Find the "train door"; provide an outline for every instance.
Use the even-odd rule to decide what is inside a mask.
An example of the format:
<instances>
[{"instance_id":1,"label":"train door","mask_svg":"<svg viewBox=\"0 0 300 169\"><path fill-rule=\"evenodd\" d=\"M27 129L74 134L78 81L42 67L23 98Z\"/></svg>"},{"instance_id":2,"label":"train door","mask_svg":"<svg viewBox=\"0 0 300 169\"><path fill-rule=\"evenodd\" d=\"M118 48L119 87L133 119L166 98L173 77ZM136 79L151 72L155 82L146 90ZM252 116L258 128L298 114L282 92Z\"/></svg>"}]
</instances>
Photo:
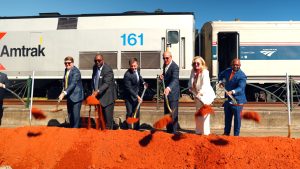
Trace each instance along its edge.
<instances>
[{"instance_id":1,"label":"train door","mask_svg":"<svg viewBox=\"0 0 300 169\"><path fill-rule=\"evenodd\" d=\"M170 51L172 53L172 57L174 61L178 64L179 64L179 68L180 67L182 66L180 53L180 34L179 30L167 30L167 32L166 39L167 37L166 46L166 50Z\"/></svg>"},{"instance_id":2,"label":"train door","mask_svg":"<svg viewBox=\"0 0 300 169\"><path fill-rule=\"evenodd\" d=\"M231 60L235 58L239 58L239 33L235 32L219 32L218 35L218 71L219 73L226 69L226 68L230 67L231 61Z\"/></svg>"}]
</instances>

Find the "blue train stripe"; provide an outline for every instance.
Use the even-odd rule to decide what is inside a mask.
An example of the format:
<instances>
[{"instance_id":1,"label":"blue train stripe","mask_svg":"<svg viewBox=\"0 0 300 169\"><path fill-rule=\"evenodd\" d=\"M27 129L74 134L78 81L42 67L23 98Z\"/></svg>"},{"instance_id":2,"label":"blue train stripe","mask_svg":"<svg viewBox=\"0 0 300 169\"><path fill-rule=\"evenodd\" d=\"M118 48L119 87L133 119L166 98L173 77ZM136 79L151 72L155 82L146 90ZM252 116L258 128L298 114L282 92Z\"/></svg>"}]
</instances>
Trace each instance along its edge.
<instances>
[{"instance_id":1,"label":"blue train stripe","mask_svg":"<svg viewBox=\"0 0 300 169\"><path fill-rule=\"evenodd\" d=\"M240 46L240 59L243 60L300 60L300 46ZM217 54L216 56L217 50L217 46L213 46L212 50L213 56L213 60L217 60Z\"/></svg>"}]
</instances>

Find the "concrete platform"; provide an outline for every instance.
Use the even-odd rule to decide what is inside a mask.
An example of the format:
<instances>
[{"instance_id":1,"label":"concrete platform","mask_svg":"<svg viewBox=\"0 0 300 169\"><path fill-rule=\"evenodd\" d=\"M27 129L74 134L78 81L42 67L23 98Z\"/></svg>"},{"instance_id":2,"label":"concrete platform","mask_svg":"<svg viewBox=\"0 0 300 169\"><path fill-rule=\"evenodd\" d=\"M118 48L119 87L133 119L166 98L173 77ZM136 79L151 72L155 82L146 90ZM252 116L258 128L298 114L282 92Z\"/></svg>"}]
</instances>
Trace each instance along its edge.
<instances>
[{"instance_id":1,"label":"concrete platform","mask_svg":"<svg viewBox=\"0 0 300 169\"><path fill-rule=\"evenodd\" d=\"M255 111L259 113L261 117L261 122L257 123L253 121L242 120L241 136L287 136L288 128L288 116L286 108L283 106L263 107L261 106L257 107L245 106L244 111ZM5 105L4 114L1 127L16 127L34 125L32 126L38 125L47 126L45 125L64 124L67 120L67 109L65 104L58 107L63 109L63 111L55 113L49 112L55 108L55 105L37 105L34 106L44 111L47 118L43 120L36 120L32 118L31 123L29 117L29 109L25 108L21 105ZM193 132L195 127L194 119L195 107L189 107L179 107L179 123L183 132ZM163 108L160 104L158 107L141 106L141 123L145 126L151 127L153 123L163 116ZM223 134L224 118L223 107L214 107L215 114L211 116L211 129L213 134ZM292 137L300 137L300 108L298 107L293 110L291 118L291 124ZM125 106L115 106L115 123L124 122L126 113ZM81 113L81 117L88 117L88 107L83 105Z\"/></svg>"}]
</instances>

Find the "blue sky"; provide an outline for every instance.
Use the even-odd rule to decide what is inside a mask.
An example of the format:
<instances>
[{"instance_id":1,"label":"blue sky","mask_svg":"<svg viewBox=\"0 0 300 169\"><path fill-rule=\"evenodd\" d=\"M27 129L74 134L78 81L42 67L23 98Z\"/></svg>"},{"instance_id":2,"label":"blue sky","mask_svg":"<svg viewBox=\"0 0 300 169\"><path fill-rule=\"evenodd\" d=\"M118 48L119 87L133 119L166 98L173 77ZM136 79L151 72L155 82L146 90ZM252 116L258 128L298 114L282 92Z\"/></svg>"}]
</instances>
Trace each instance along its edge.
<instances>
[{"instance_id":1,"label":"blue sky","mask_svg":"<svg viewBox=\"0 0 300 169\"><path fill-rule=\"evenodd\" d=\"M62 14L79 14L102 13L121 13L127 11L139 11L152 12L157 9L161 9L166 12L194 12L196 21L196 26L199 30L203 23L208 21L217 20L230 21L236 18L246 21L277 21L300 20L300 15L299 11L300 1L296 0L289 1L277 0L197 0L0 0L1 5L0 16L29 16L38 15L39 13L52 12L58 12Z\"/></svg>"}]
</instances>

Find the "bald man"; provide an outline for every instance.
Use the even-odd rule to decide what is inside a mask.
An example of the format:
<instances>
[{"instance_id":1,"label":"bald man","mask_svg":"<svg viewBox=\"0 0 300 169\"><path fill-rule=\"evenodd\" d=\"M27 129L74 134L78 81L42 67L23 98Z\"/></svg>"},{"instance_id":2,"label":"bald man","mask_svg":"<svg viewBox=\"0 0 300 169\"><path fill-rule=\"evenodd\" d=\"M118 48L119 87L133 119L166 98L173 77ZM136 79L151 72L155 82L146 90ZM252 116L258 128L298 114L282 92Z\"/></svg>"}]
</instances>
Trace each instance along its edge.
<instances>
[{"instance_id":1,"label":"bald man","mask_svg":"<svg viewBox=\"0 0 300 169\"><path fill-rule=\"evenodd\" d=\"M239 136L240 132L241 122L241 118L240 114L243 108L243 104L247 102L246 98L245 93L246 82L247 78L244 72L240 69L241 65L241 63L239 59L233 59L231 63L231 68L229 68L225 70L219 74L219 85L222 89L224 86L227 92L225 92L225 97L229 100L226 100L224 104L225 122L224 135L230 135L232 120L233 115L234 117L234 136ZM231 99L234 98L234 100Z\"/></svg>"},{"instance_id":2,"label":"bald man","mask_svg":"<svg viewBox=\"0 0 300 169\"><path fill-rule=\"evenodd\" d=\"M176 134L177 133L178 123L178 102L180 94L179 79L179 68L177 64L172 60L172 53L167 51L163 53L163 61L164 59L163 71L162 75L160 77L165 83L164 95L168 97L168 99L170 107L174 112L172 117L173 119L173 123L168 124L167 127L167 132L170 133ZM168 115L169 111L166 104L166 100L164 100L164 113Z\"/></svg>"}]
</instances>

